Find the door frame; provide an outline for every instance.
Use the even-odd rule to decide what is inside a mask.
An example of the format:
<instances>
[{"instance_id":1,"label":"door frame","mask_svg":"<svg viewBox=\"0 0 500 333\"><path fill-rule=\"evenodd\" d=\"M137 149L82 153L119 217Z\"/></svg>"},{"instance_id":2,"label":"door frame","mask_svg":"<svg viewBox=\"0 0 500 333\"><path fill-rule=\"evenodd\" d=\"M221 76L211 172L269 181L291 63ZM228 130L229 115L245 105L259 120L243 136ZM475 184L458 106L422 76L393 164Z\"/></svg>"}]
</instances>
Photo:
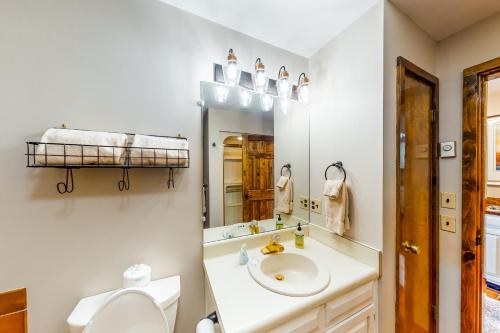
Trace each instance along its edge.
<instances>
[{"instance_id":1,"label":"door frame","mask_svg":"<svg viewBox=\"0 0 500 333\"><path fill-rule=\"evenodd\" d=\"M462 237L461 260L461 332L474 333L481 333L482 327L482 288L484 237L484 225L486 170L486 113L487 81L500 77L500 57L463 70L463 116L462 139Z\"/></svg>"},{"instance_id":2,"label":"door frame","mask_svg":"<svg viewBox=\"0 0 500 333\"><path fill-rule=\"evenodd\" d=\"M400 140L399 136L400 130L400 118L405 108L404 92L405 86L405 77L408 72L431 85L433 93L433 114L434 120L431 125L431 134L430 140L433 144L430 145L431 167L431 196L430 200L431 220L430 241L432 250L431 253L431 263L430 272L431 288L430 293L434 303L431 307L431 315L434 320L431 320L431 332L437 332L438 328L438 302L439 298L438 285L439 262L438 257L439 209L439 159L438 155L439 121L439 82L438 78L422 69L401 56L397 58L397 107L396 130L396 242L395 246L396 264L396 305L395 309L396 327L396 332L399 332L399 320L398 316L399 298L398 288L399 282L399 265L398 254L401 242L400 198L399 192L400 172Z\"/></svg>"}]
</instances>

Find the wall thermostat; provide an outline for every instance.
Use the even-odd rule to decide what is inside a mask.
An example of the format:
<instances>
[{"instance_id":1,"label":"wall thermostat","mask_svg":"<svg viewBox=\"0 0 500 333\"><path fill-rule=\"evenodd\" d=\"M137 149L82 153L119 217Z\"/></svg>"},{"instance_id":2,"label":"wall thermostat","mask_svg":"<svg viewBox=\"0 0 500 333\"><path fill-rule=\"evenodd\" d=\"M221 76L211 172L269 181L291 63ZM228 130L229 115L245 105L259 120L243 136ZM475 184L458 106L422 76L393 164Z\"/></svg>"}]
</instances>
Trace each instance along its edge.
<instances>
[{"instance_id":1,"label":"wall thermostat","mask_svg":"<svg viewBox=\"0 0 500 333\"><path fill-rule=\"evenodd\" d=\"M451 141L447 142L441 142L440 145L440 157L443 158L452 158L456 157L456 141Z\"/></svg>"}]
</instances>

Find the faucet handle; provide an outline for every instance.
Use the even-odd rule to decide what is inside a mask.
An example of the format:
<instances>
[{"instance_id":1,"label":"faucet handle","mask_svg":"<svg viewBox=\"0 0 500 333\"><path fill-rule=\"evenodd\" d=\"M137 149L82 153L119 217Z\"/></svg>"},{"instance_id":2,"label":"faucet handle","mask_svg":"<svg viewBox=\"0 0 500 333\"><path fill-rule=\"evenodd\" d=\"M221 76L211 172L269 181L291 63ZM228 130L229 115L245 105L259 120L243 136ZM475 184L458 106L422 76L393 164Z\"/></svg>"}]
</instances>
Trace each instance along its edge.
<instances>
[{"instance_id":1,"label":"faucet handle","mask_svg":"<svg viewBox=\"0 0 500 333\"><path fill-rule=\"evenodd\" d=\"M273 234L271 238L272 242L278 243L281 239L280 235L278 234Z\"/></svg>"}]
</instances>

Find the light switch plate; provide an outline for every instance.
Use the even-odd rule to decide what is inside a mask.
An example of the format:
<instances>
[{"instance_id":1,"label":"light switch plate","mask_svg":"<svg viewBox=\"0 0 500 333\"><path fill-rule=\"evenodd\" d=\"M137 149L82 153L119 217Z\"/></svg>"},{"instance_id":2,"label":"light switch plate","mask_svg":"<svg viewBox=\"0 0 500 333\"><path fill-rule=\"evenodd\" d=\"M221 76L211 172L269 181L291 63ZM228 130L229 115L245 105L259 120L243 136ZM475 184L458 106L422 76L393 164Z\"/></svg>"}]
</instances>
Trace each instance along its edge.
<instances>
[{"instance_id":1,"label":"light switch plate","mask_svg":"<svg viewBox=\"0 0 500 333\"><path fill-rule=\"evenodd\" d=\"M456 207L456 195L455 193L447 192L441 192L441 207L444 208L455 209Z\"/></svg>"},{"instance_id":2,"label":"light switch plate","mask_svg":"<svg viewBox=\"0 0 500 333\"><path fill-rule=\"evenodd\" d=\"M456 157L456 141L450 141L446 142L441 142L440 145L440 157L443 158L452 158Z\"/></svg>"},{"instance_id":3,"label":"light switch plate","mask_svg":"<svg viewBox=\"0 0 500 333\"><path fill-rule=\"evenodd\" d=\"M454 216L440 215L440 220L441 230L454 233L456 232L456 220Z\"/></svg>"},{"instance_id":4,"label":"light switch plate","mask_svg":"<svg viewBox=\"0 0 500 333\"><path fill-rule=\"evenodd\" d=\"M311 198L311 212L319 214L323 213L322 212L321 200L316 198Z\"/></svg>"},{"instance_id":5,"label":"light switch plate","mask_svg":"<svg viewBox=\"0 0 500 333\"><path fill-rule=\"evenodd\" d=\"M307 210L309 209L309 198L305 196L301 196L300 199L300 208Z\"/></svg>"}]
</instances>

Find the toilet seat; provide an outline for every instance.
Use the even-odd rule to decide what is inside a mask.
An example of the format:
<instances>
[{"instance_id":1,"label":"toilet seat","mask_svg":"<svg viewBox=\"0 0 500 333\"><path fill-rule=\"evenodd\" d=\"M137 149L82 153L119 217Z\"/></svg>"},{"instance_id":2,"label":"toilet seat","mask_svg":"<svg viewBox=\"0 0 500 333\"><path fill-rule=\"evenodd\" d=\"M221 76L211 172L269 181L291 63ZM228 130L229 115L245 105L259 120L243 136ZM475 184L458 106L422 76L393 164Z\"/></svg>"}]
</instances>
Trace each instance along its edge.
<instances>
[{"instance_id":1,"label":"toilet seat","mask_svg":"<svg viewBox=\"0 0 500 333\"><path fill-rule=\"evenodd\" d=\"M107 299L92 317L88 325L83 332L89 333L170 333L168 323L164 313L160 306L151 295L139 289L130 288L121 290L115 293Z\"/></svg>"}]
</instances>

